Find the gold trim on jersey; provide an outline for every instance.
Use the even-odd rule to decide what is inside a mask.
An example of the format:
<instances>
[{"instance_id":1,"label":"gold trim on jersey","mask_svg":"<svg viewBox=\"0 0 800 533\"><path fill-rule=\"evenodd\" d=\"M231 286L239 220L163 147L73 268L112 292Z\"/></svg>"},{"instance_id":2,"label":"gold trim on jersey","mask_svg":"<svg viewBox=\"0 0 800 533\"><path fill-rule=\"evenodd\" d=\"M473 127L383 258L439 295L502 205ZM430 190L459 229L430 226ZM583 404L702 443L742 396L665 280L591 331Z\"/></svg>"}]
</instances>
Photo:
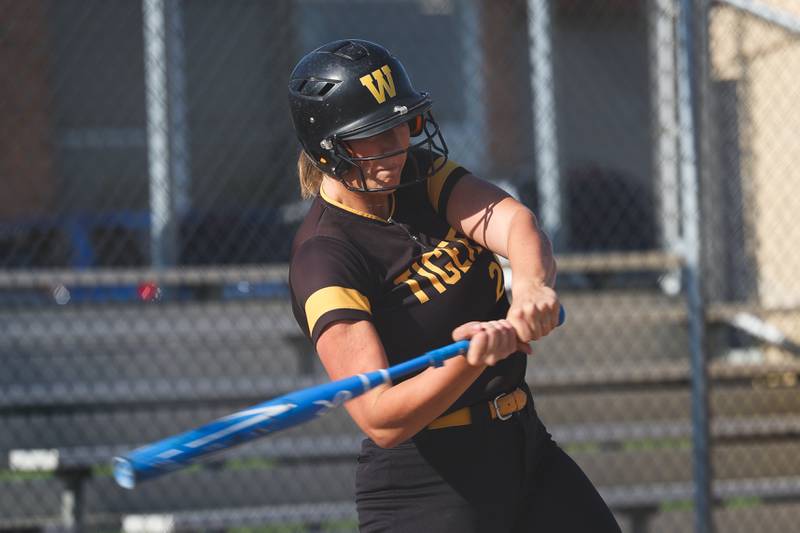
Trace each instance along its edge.
<instances>
[{"instance_id":1,"label":"gold trim on jersey","mask_svg":"<svg viewBox=\"0 0 800 533\"><path fill-rule=\"evenodd\" d=\"M427 180L427 186L428 198L435 211L438 213L440 195L446 181L452 171L459 167L461 165L449 159L446 164ZM434 169L440 163L441 158L438 158L433 164Z\"/></svg>"},{"instance_id":2,"label":"gold trim on jersey","mask_svg":"<svg viewBox=\"0 0 800 533\"><path fill-rule=\"evenodd\" d=\"M327 286L316 291L306 300L305 307L305 312L308 324L309 335L313 334L314 327L321 316L327 312L339 309L352 309L364 311L371 314L371 308L369 300L361 293L355 289L338 286Z\"/></svg>"},{"instance_id":3,"label":"gold trim on jersey","mask_svg":"<svg viewBox=\"0 0 800 533\"><path fill-rule=\"evenodd\" d=\"M323 200L328 203L354 214L370 219L371 219L386 223L390 223L388 220L366 212L350 207L329 197L320 186L319 193ZM395 211L396 203L394 192L390 194L391 205L389 217L390 219L392 217Z\"/></svg>"}]
</instances>

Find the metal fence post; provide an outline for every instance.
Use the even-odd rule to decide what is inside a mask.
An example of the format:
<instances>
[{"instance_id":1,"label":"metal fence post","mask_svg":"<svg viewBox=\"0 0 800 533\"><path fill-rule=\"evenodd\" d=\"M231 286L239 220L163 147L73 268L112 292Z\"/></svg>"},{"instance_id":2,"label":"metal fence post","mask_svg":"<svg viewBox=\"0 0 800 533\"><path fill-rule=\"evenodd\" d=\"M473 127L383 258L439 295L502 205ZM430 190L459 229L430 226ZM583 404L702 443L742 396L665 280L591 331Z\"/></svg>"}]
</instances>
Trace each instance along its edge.
<instances>
[{"instance_id":1,"label":"metal fence post","mask_svg":"<svg viewBox=\"0 0 800 533\"><path fill-rule=\"evenodd\" d=\"M659 218L660 240L662 248L671 253L678 253L680 244L680 211L679 158L678 149L679 129L677 121L676 64L676 42L675 29L677 10L674 0L649 0L650 46L653 59L650 74L654 127L653 151ZM663 290L669 294L678 294L681 285L680 272L676 270L665 275L660 282Z\"/></svg>"},{"instance_id":2,"label":"metal fence post","mask_svg":"<svg viewBox=\"0 0 800 533\"><path fill-rule=\"evenodd\" d=\"M528 0L528 28L530 47L529 55L531 63L531 83L533 98L535 148L539 207L541 213L542 225L556 247L563 246L564 230L562 222L561 179L560 172L557 131L552 49L552 27L550 2L546 0Z\"/></svg>"},{"instance_id":3,"label":"metal fence post","mask_svg":"<svg viewBox=\"0 0 800 533\"><path fill-rule=\"evenodd\" d=\"M160 267L176 264L177 259L178 215L187 209L188 199L188 155L186 131L185 82L183 71L183 34L180 4L174 0L143 0L143 25L148 154L150 209L150 261L153 266Z\"/></svg>"},{"instance_id":4,"label":"metal fence post","mask_svg":"<svg viewBox=\"0 0 800 533\"><path fill-rule=\"evenodd\" d=\"M694 61L695 56L703 51L696 50L695 29L692 23L695 5L692 0L680 0L678 24L678 117L680 128L679 148L681 165L681 193L683 230L684 280L687 299L692 396L693 462L695 529L696 533L711 533L713 529L711 510L711 474L709 436L708 384L705 346L705 315L701 276L701 229L699 191L700 163L698 153L700 144L696 118L700 115L697 88L697 65ZM695 21L698 27L706 23L704 19Z\"/></svg>"}]
</instances>

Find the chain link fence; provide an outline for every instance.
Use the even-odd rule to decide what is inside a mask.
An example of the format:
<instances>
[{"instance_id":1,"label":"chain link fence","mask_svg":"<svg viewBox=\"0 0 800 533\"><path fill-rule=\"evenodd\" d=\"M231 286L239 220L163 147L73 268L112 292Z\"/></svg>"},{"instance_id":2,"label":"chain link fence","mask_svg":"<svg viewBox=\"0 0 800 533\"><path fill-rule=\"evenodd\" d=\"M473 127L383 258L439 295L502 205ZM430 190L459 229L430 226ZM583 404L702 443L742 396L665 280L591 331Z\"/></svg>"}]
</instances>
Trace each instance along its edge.
<instances>
[{"instance_id":1,"label":"chain link fence","mask_svg":"<svg viewBox=\"0 0 800 533\"><path fill-rule=\"evenodd\" d=\"M533 209L555 244L559 263L559 293L568 312L568 325L539 343L527 370L539 413L560 445L578 461L610 504L625 532L708 530L702 494L709 495L714 531L788 531L800 518L800 337L799 230L800 140L800 7L795 0L300 0L219 2L203 0L0 0L0 369L0 531L354 531L353 476L361 435L343 410L127 492L113 484L110 457L283 393L328 379L292 317L285 277L291 239L309 204L300 201L294 166L298 152L286 103L286 81L302 54L335 38L356 37L379 41L401 58L417 86L429 91L453 159L507 189ZM690 295L693 279L702 287L702 320L695 322ZM682 40L681 9L692 5L690 41ZM689 258L695 245L701 259L695 271ZM699 196L692 199L692 175L698 180ZM691 361L704 362L701 380ZM698 240L690 238L698 214Z\"/></svg>"}]
</instances>

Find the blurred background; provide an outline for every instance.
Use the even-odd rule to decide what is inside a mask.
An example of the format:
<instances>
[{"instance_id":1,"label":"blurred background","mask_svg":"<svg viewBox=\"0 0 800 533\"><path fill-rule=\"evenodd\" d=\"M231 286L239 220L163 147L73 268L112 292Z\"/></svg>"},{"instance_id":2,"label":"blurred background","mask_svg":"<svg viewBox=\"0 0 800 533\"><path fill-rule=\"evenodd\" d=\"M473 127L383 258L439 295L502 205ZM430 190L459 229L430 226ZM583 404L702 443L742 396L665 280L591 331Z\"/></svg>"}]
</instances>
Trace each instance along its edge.
<instances>
[{"instance_id":1,"label":"blurred background","mask_svg":"<svg viewBox=\"0 0 800 533\"><path fill-rule=\"evenodd\" d=\"M342 411L128 491L115 486L108 466L112 455L327 378L291 315L286 278L290 241L309 204L300 200L295 168L298 151L286 102L287 76L303 54L331 40L350 37L380 41L402 59L417 88L429 91L453 159L511 192L534 210L555 244L560 271L558 289L569 316L566 326L539 343L528 374L540 414L559 443L577 460L598 487L626 532L723 531L791 531L800 521L800 223L800 2L788 0L0 0L0 527L0 531L227 531L235 532L354 531L353 476L361 435Z\"/></svg>"}]
</instances>

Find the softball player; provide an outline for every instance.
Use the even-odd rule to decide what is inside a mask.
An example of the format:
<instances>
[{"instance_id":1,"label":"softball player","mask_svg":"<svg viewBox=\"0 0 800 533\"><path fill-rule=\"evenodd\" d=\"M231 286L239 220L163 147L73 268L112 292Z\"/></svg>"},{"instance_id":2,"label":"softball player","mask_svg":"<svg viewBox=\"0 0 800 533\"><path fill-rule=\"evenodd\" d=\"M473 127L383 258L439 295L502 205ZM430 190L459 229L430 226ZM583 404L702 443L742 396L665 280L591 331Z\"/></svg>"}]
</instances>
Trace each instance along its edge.
<instances>
[{"instance_id":1,"label":"softball player","mask_svg":"<svg viewBox=\"0 0 800 533\"><path fill-rule=\"evenodd\" d=\"M529 342L545 336L558 324L559 301L554 289L556 268L550 244L528 209L488 182L482 181L451 160L442 134L432 114L429 94L415 90L402 64L380 45L362 40L343 40L324 45L303 57L290 75L289 100L296 132L303 149L297 162L302 194L314 200L293 244L289 281L296 318L311 340L332 380L401 362L452 340L471 339L467 357L450 359L442 368L430 368L391 386L381 386L345 405L365 435L356 473L356 500L361 531L486 531L599 532L620 531L610 511L579 467L553 442L538 417L524 379ZM513 305L504 292L503 273L495 254L509 258L513 274Z\"/></svg>"}]
</instances>

